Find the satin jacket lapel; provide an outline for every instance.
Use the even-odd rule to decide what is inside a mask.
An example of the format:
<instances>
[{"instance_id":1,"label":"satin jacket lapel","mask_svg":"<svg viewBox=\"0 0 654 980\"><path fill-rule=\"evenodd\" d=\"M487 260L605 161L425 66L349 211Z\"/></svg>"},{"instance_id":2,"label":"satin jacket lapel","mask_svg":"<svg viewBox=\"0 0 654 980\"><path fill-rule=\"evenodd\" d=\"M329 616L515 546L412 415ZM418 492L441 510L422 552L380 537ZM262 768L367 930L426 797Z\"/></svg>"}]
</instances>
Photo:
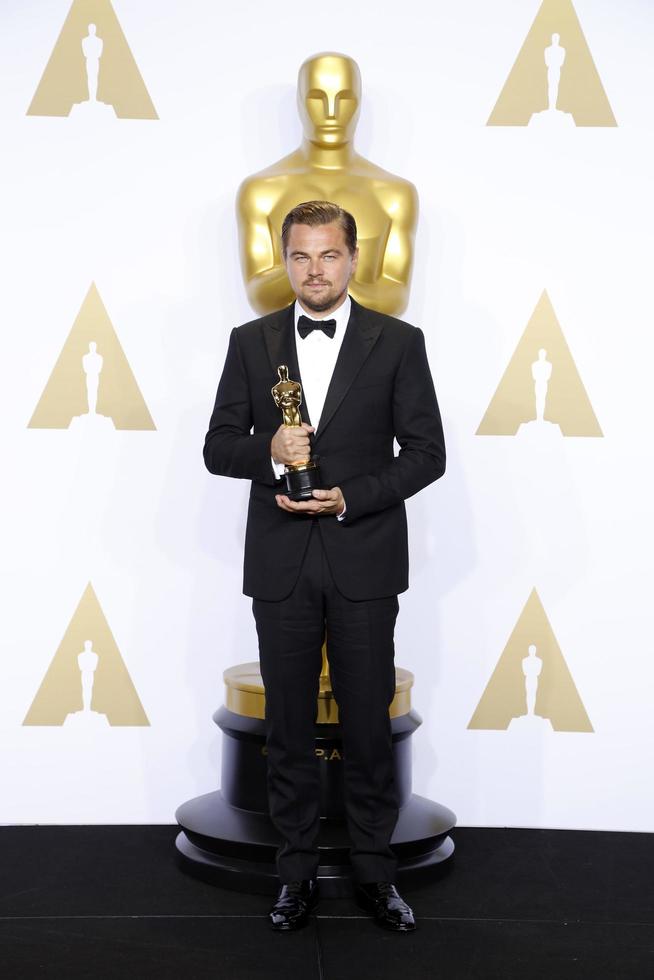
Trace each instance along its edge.
<instances>
[{"instance_id":1,"label":"satin jacket lapel","mask_svg":"<svg viewBox=\"0 0 654 980\"><path fill-rule=\"evenodd\" d=\"M298 362L294 322L294 303L279 312L277 320L267 324L263 331L266 345L271 364L273 380L270 387L278 380L277 370L278 366L285 364L289 367L289 379L302 383ZM303 392L303 400L301 411L303 420L311 424L308 412L308 408Z\"/></svg>"},{"instance_id":2,"label":"satin jacket lapel","mask_svg":"<svg viewBox=\"0 0 654 980\"><path fill-rule=\"evenodd\" d=\"M381 323L372 317L370 312L352 300L351 314L327 393L315 440L316 445L349 390L365 361L375 345L381 331Z\"/></svg>"}]
</instances>

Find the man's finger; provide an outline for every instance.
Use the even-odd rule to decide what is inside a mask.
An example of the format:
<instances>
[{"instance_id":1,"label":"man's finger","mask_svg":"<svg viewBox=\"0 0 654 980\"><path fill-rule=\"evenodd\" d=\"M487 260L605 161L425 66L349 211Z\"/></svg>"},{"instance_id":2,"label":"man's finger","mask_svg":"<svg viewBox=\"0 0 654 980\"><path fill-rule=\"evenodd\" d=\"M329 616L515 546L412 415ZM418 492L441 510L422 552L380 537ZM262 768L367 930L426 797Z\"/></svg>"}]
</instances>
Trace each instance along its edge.
<instances>
[{"instance_id":1,"label":"man's finger","mask_svg":"<svg viewBox=\"0 0 654 980\"><path fill-rule=\"evenodd\" d=\"M276 499L278 507L283 510L289 513L294 513L294 511L290 503L290 502L285 501L285 499L281 497L277 497Z\"/></svg>"},{"instance_id":2,"label":"man's finger","mask_svg":"<svg viewBox=\"0 0 654 980\"><path fill-rule=\"evenodd\" d=\"M313 493L313 497L319 500L335 500L337 495L334 490L315 489L311 492Z\"/></svg>"},{"instance_id":3,"label":"man's finger","mask_svg":"<svg viewBox=\"0 0 654 980\"><path fill-rule=\"evenodd\" d=\"M292 501L285 495L276 495L276 499L279 506L290 512L316 512L320 510L321 505L316 501Z\"/></svg>"}]
</instances>

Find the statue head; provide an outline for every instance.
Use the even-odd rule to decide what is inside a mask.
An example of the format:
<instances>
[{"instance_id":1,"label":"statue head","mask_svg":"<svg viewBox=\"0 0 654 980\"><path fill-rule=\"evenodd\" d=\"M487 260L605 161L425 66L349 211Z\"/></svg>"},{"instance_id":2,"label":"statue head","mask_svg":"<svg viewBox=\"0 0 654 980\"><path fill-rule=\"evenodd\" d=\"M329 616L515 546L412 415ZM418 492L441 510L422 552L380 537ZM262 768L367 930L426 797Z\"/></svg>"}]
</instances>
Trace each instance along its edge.
<instances>
[{"instance_id":1,"label":"statue head","mask_svg":"<svg viewBox=\"0 0 654 980\"><path fill-rule=\"evenodd\" d=\"M91 353L95 353L97 349L97 343L95 342L89 342L89 352Z\"/></svg>"},{"instance_id":2,"label":"statue head","mask_svg":"<svg viewBox=\"0 0 654 980\"><path fill-rule=\"evenodd\" d=\"M90 640L85 640L84 643L84 647L85 651L90 652L92 649L92 641Z\"/></svg>"},{"instance_id":3,"label":"statue head","mask_svg":"<svg viewBox=\"0 0 654 980\"><path fill-rule=\"evenodd\" d=\"M528 652L530 656L534 657L537 653L537 649L536 645L532 644L530 644L528 648Z\"/></svg>"},{"instance_id":4,"label":"statue head","mask_svg":"<svg viewBox=\"0 0 654 980\"><path fill-rule=\"evenodd\" d=\"M560 40L560 36L558 33L554 33L551 37L553 45L558 45Z\"/></svg>"},{"instance_id":5,"label":"statue head","mask_svg":"<svg viewBox=\"0 0 654 980\"><path fill-rule=\"evenodd\" d=\"M361 79L359 69L355 61L347 56L336 53L322 53L305 60L300 69L298 79L298 107L305 137L313 143L329 146L337 146L352 141L358 118L361 96Z\"/></svg>"},{"instance_id":6,"label":"statue head","mask_svg":"<svg viewBox=\"0 0 654 980\"><path fill-rule=\"evenodd\" d=\"M546 357L547 352L546 349L545 349L540 348L538 352L538 357L540 361L544 361Z\"/></svg>"},{"instance_id":7,"label":"statue head","mask_svg":"<svg viewBox=\"0 0 654 980\"><path fill-rule=\"evenodd\" d=\"M88 25L88 30L90 35L95 35L96 33L96 25L92 23Z\"/></svg>"}]
</instances>

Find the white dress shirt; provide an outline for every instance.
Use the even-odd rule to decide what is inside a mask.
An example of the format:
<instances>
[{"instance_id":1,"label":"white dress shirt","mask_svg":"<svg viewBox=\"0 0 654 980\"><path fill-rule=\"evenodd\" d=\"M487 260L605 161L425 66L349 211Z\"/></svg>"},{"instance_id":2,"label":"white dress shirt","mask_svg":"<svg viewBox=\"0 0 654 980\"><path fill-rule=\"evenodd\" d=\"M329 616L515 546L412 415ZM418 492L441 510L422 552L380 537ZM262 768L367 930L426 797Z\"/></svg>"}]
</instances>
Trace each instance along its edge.
<instances>
[{"instance_id":1,"label":"white dress shirt","mask_svg":"<svg viewBox=\"0 0 654 980\"><path fill-rule=\"evenodd\" d=\"M319 318L308 316L296 299L294 313L298 364L302 381L305 407L310 413L313 426L317 431L327 392L349 320L351 308L351 301L348 294L340 307L323 319L336 319L335 333L333 338L328 337L323 330L314 330L303 339L297 331L297 325L301 315L320 323Z\"/></svg>"},{"instance_id":2,"label":"white dress shirt","mask_svg":"<svg viewBox=\"0 0 654 980\"><path fill-rule=\"evenodd\" d=\"M303 309L296 299L294 311L297 357L302 383L303 394L304 420L307 421L307 408L310 413L312 426L318 431L326 396L346 330L351 310L351 300L347 294L344 302L334 311L324 318L311 317ZM326 335L323 330L314 330L303 339L297 331L298 322L301 315L318 322L322 319L336 320L335 333L333 339ZM284 473L284 464L277 464L272 460L276 478L282 477Z\"/></svg>"}]
</instances>

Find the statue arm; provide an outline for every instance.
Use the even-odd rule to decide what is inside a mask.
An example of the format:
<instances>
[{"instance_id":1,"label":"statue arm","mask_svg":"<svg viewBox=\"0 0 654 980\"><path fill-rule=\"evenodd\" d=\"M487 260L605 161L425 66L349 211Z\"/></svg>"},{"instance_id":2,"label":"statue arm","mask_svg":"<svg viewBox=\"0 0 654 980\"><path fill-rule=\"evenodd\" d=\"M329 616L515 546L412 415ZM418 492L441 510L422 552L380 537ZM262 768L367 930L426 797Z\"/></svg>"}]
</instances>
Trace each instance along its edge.
<instances>
[{"instance_id":1,"label":"statue arm","mask_svg":"<svg viewBox=\"0 0 654 980\"><path fill-rule=\"evenodd\" d=\"M237 200L237 211L241 265L247 296L252 307L261 315L289 305L294 297L279 251L280 246L269 222L268 215L258 204L258 187L247 181L239 189Z\"/></svg>"},{"instance_id":2,"label":"statue arm","mask_svg":"<svg viewBox=\"0 0 654 980\"><path fill-rule=\"evenodd\" d=\"M258 313L262 315L289 305L295 298L283 266L276 266L250 276L245 275L245 287L250 304Z\"/></svg>"},{"instance_id":3,"label":"statue arm","mask_svg":"<svg viewBox=\"0 0 654 980\"><path fill-rule=\"evenodd\" d=\"M356 300L369 308L392 315L400 315L406 308L409 301L409 291L413 261L413 245L418 212L418 204L417 193L413 185L407 182L403 187L394 190L386 205L390 223L379 274L374 282L362 282L355 276L350 285L350 291Z\"/></svg>"},{"instance_id":4,"label":"statue arm","mask_svg":"<svg viewBox=\"0 0 654 980\"><path fill-rule=\"evenodd\" d=\"M356 301L362 305L376 311L398 316L402 314L408 305L409 297L409 284L394 279L383 272L378 279L373 283L360 282L355 279L350 280L349 291Z\"/></svg>"}]
</instances>

